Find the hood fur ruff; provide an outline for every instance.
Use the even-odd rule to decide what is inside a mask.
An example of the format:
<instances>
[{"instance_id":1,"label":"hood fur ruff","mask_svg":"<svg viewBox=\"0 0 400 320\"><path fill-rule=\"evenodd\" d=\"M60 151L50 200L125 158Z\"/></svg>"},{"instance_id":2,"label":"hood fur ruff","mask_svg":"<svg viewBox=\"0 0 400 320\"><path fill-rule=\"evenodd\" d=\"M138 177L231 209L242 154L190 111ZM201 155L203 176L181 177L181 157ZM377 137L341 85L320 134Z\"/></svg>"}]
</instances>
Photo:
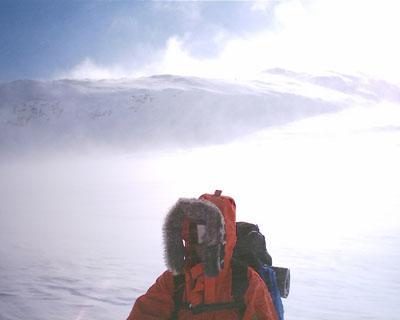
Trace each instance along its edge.
<instances>
[{"instance_id":1,"label":"hood fur ruff","mask_svg":"<svg viewBox=\"0 0 400 320\"><path fill-rule=\"evenodd\" d=\"M198 199L185 199L183 198L178 200L168 213L165 220L163 229L165 252L165 259L168 269L175 275L183 273L185 261L185 253L182 236L183 223L185 217L191 221L197 223L205 223L206 231L204 242L205 246L205 252L210 247L220 243L225 244L225 225L223 215L217 206L210 201Z\"/></svg>"}]
</instances>

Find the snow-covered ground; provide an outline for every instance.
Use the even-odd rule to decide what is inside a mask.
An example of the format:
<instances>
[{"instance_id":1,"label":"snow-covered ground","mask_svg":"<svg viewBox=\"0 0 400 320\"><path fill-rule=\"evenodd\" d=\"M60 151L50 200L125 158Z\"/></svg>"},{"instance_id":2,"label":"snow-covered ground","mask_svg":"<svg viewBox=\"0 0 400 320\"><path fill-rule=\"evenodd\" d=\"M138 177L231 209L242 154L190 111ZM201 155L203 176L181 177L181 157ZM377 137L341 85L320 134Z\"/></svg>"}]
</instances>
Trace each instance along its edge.
<instances>
[{"instance_id":1,"label":"snow-covered ground","mask_svg":"<svg viewBox=\"0 0 400 320\"><path fill-rule=\"evenodd\" d=\"M21 82L1 85L2 102L1 110L2 154L0 165L0 319L125 319L136 297L143 294L158 274L164 270L161 228L164 215L179 197L196 197L203 193L221 189L236 199L238 220L257 222L266 236L275 265L289 267L292 275L291 292L284 304L288 320L380 319L397 320L400 309L397 296L400 292L400 168L400 108L397 87L378 87L375 82L342 76L321 78L274 70L262 81L241 84L165 76L140 79L132 82L70 82L43 83ZM139 84L151 92L141 98L144 102L167 101L156 105L152 112L147 105L135 123L142 127L125 135L130 147L98 148L99 142L111 132L120 137L115 121L128 125L127 111L113 111L109 121L88 120L92 111L104 112L101 96L116 103L132 96ZM36 114L48 115L50 96L66 97L65 84L73 91L69 99L59 99L63 109L59 118L52 116L47 119L32 116L32 109L25 108L32 99L17 93L15 86L34 85L31 94L46 102ZM77 128L85 128L95 149L75 152L71 145L82 142ZM174 90L182 94L189 117L182 116L171 101ZM234 133L224 131L223 140L216 133L227 116L240 130ZM198 130L194 133L192 123L201 107L208 108ZM146 122L160 124L160 135L145 135ZM172 116L179 120L171 125L163 120L169 110L175 110ZM255 111L250 117L246 112L246 100ZM214 123L208 121L216 109L219 115ZM56 128L61 128L56 139L47 140L42 137L54 137ZM183 132L191 136L190 140L179 139ZM204 95L207 103L203 104L196 99ZM202 144L210 129L213 134ZM141 133L132 143L131 137ZM58 137L65 139L58 146ZM109 146L118 139L109 139ZM14 134L23 140L13 140Z\"/></svg>"}]
</instances>

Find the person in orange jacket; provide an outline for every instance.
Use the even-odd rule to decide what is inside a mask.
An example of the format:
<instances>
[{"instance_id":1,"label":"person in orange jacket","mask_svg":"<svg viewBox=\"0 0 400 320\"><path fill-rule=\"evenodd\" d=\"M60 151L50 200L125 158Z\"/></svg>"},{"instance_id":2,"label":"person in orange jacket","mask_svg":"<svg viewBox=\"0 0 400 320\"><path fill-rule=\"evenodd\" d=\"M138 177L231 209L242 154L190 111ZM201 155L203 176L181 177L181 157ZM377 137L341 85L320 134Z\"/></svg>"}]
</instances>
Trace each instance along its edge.
<instances>
[{"instance_id":1,"label":"person in orange jacket","mask_svg":"<svg viewBox=\"0 0 400 320\"><path fill-rule=\"evenodd\" d=\"M236 206L233 199L218 192L214 194L204 194L198 199L180 199L169 212L165 220L164 227L165 258L168 269L156 281L145 294L137 299L127 320L167 320L172 319L183 320L187 319L196 320L228 320L232 319L255 320L274 320L278 319L271 297L264 282L252 268L247 268L248 286L244 293L241 304L234 296L232 288L233 269L232 256L236 241ZM181 283L182 289L176 279L183 279Z\"/></svg>"}]
</instances>

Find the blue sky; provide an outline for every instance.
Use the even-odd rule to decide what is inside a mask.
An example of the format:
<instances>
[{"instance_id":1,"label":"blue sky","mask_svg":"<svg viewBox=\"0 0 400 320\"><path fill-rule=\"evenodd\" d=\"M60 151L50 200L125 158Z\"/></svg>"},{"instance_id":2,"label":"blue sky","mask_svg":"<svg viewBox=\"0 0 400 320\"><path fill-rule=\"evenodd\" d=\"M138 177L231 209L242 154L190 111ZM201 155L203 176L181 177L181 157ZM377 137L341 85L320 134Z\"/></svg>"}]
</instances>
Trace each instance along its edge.
<instances>
[{"instance_id":1,"label":"blue sky","mask_svg":"<svg viewBox=\"0 0 400 320\"><path fill-rule=\"evenodd\" d=\"M282 67L304 71L319 70L355 71L368 72L391 76L399 74L396 64L400 51L395 39L400 26L396 14L396 1L385 0L377 1L359 0L335 1L316 0L244 1L195 2L87 0L83 1L1 0L0 5L0 82L23 78L40 79L69 78L108 78L131 77L159 73L170 73L216 77L234 77L247 76L271 67Z\"/></svg>"}]
</instances>

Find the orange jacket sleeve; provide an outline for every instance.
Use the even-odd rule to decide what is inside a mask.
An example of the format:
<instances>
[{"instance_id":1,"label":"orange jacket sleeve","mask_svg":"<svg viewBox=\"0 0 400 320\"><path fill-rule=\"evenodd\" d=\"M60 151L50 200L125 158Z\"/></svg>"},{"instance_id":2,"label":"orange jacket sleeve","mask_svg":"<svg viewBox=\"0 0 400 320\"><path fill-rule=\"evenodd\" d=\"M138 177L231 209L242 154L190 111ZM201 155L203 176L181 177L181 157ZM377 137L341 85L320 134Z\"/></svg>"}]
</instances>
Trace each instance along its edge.
<instances>
[{"instance_id":1,"label":"orange jacket sleeve","mask_svg":"<svg viewBox=\"0 0 400 320\"><path fill-rule=\"evenodd\" d=\"M130 314L126 320L165 320L169 319L174 307L173 295L174 287L173 277L170 271L165 271L148 290L147 293L139 297L136 301Z\"/></svg>"},{"instance_id":2,"label":"orange jacket sleeve","mask_svg":"<svg viewBox=\"0 0 400 320\"><path fill-rule=\"evenodd\" d=\"M265 284L258 274L250 268L248 270L248 275L249 285L247 290L245 296L246 309L242 320L278 320L278 317L276 313L275 308L273 304L272 299L267 288Z\"/></svg>"}]
</instances>

